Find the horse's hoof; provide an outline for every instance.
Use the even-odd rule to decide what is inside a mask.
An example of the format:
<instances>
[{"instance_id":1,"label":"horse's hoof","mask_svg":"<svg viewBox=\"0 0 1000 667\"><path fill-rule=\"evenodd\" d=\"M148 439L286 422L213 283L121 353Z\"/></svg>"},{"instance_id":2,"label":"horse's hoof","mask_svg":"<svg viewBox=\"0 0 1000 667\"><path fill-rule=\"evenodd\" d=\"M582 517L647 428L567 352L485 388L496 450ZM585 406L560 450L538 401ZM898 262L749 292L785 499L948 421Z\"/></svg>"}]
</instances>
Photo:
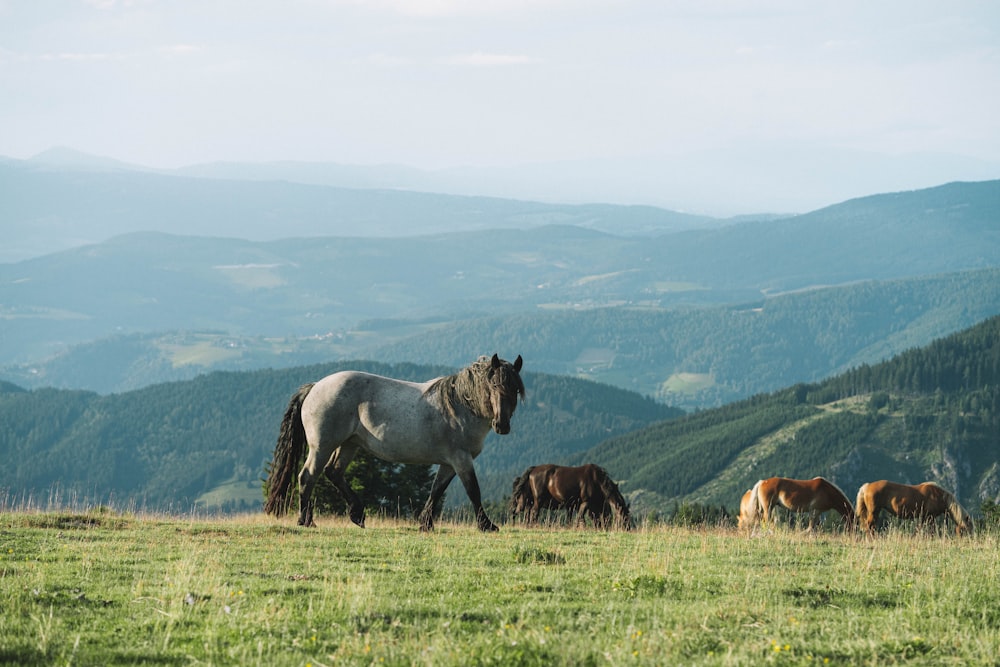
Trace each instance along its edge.
<instances>
[{"instance_id":1,"label":"horse's hoof","mask_svg":"<svg viewBox=\"0 0 1000 667\"><path fill-rule=\"evenodd\" d=\"M480 524L479 529L483 532L499 532L499 527L491 522L487 524Z\"/></svg>"},{"instance_id":2,"label":"horse's hoof","mask_svg":"<svg viewBox=\"0 0 1000 667\"><path fill-rule=\"evenodd\" d=\"M352 509L350 512L350 517L351 521L360 527L365 528L365 513L363 509Z\"/></svg>"}]
</instances>

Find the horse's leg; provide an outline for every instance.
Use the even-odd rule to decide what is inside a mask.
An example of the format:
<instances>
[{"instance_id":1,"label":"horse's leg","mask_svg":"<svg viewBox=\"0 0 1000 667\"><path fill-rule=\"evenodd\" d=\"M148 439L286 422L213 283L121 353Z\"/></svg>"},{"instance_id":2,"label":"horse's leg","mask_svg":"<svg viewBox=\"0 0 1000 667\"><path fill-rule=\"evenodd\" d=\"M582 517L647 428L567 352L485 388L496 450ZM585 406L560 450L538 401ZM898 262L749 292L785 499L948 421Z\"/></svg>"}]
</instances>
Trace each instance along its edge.
<instances>
[{"instance_id":1,"label":"horse's leg","mask_svg":"<svg viewBox=\"0 0 1000 667\"><path fill-rule=\"evenodd\" d=\"M875 533L876 524L880 511L877 507L866 505L867 512L866 525L867 533L872 537Z\"/></svg>"},{"instance_id":2,"label":"horse's leg","mask_svg":"<svg viewBox=\"0 0 1000 667\"><path fill-rule=\"evenodd\" d=\"M529 508L526 517L526 523L531 525L538 523L539 513L541 509L540 505L540 501L536 500Z\"/></svg>"},{"instance_id":3,"label":"horse's leg","mask_svg":"<svg viewBox=\"0 0 1000 667\"><path fill-rule=\"evenodd\" d=\"M300 509L298 526L314 527L312 493L319 474L318 451L311 446L306 461L298 476Z\"/></svg>"},{"instance_id":4,"label":"horse's leg","mask_svg":"<svg viewBox=\"0 0 1000 667\"><path fill-rule=\"evenodd\" d=\"M419 516L421 525L420 530L426 532L433 530L435 515L435 508L447 487L455 476L455 472L453 468L446 464L440 464L433 482L430 495L424 507Z\"/></svg>"},{"instance_id":5,"label":"horse's leg","mask_svg":"<svg viewBox=\"0 0 1000 667\"><path fill-rule=\"evenodd\" d=\"M361 527L365 527L365 514L363 502L347 482L344 476L346 468L357 452L357 446L348 442L342 445L334 454L333 458L323 471L325 475L340 493L348 505L349 516L352 522Z\"/></svg>"},{"instance_id":6,"label":"horse's leg","mask_svg":"<svg viewBox=\"0 0 1000 667\"><path fill-rule=\"evenodd\" d=\"M477 477L470 458L467 465L457 470L457 473L475 510L477 522L479 529L484 532L494 532L500 530L489 518L486 514L481 501L481 492Z\"/></svg>"}]
</instances>

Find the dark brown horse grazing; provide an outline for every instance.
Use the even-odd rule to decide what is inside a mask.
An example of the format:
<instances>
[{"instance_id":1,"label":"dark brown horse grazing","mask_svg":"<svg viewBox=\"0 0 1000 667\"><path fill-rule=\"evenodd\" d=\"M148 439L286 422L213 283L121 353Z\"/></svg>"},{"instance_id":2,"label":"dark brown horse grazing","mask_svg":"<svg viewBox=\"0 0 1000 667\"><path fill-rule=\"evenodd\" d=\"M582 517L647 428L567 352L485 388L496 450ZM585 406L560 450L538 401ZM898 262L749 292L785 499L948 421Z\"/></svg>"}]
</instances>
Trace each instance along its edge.
<instances>
[{"instance_id":1,"label":"dark brown horse grazing","mask_svg":"<svg viewBox=\"0 0 1000 667\"><path fill-rule=\"evenodd\" d=\"M951 493L933 482L911 485L881 480L864 484L860 487L856 501L858 523L864 525L869 533L874 533L876 521L880 512L885 510L902 519L918 519L925 525L931 523L936 517L946 514L956 523L956 532L960 533L973 530L973 521L967 512Z\"/></svg>"},{"instance_id":2,"label":"dark brown horse grazing","mask_svg":"<svg viewBox=\"0 0 1000 667\"><path fill-rule=\"evenodd\" d=\"M816 477L810 480L801 480L777 477L773 477L758 482L754 487L760 514L764 522L769 522L773 516L774 507L780 505L793 512L809 512L810 516L808 530L812 530L821 513L834 509L842 516L845 529L854 529L854 509L849 500L838 487L822 477Z\"/></svg>"},{"instance_id":3,"label":"dark brown horse grazing","mask_svg":"<svg viewBox=\"0 0 1000 667\"><path fill-rule=\"evenodd\" d=\"M605 469L593 464L572 467L544 464L529 468L514 481L510 505L511 515L525 514L527 523L537 522L540 509L563 509L570 513L575 513L577 525L582 526L588 515L596 527L631 529L631 521L628 506L618 488Z\"/></svg>"}]
</instances>

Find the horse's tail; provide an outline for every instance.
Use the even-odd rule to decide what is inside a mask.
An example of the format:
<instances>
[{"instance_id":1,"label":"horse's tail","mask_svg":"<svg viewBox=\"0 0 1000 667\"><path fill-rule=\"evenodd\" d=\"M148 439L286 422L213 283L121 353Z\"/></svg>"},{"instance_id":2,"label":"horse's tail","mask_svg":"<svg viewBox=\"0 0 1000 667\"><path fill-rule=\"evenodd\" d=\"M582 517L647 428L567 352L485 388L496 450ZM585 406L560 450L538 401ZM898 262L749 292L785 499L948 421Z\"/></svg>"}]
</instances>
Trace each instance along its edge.
<instances>
[{"instance_id":1,"label":"horse's tail","mask_svg":"<svg viewBox=\"0 0 1000 667\"><path fill-rule=\"evenodd\" d=\"M759 480L752 486L751 493L750 506L752 510L752 518L755 520L762 520L765 524L768 517L763 516L763 502L760 496L760 487L764 480Z\"/></svg>"},{"instance_id":2,"label":"horse's tail","mask_svg":"<svg viewBox=\"0 0 1000 667\"><path fill-rule=\"evenodd\" d=\"M526 510L526 501L532 498L529 481L530 475L535 466L531 466L525 470L523 474L514 479L509 505L509 513L512 517L517 512Z\"/></svg>"},{"instance_id":3,"label":"horse's tail","mask_svg":"<svg viewBox=\"0 0 1000 667\"><path fill-rule=\"evenodd\" d=\"M597 476L597 483L605 498L612 507L618 516L618 520L622 528L629 531L632 527L629 507L620 491L619 487L612 479L608 472L600 466L596 466Z\"/></svg>"},{"instance_id":4,"label":"horse's tail","mask_svg":"<svg viewBox=\"0 0 1000 667\"><path fill-rule=\"evenodd\" d=\"M292 397L283 418L272 462L268 467L268 478L264 484L267 491L267 499L264 506L265 513L276 516L283 516L289 509L289 492L302 458L306 438L301 418L301 406L305 398L313 387L314 383L304 384Z\"/></svg>"},{"instance_id":5,"label":"horse's tail","mask_svg":"<svg viewBox=\"0 0 1000 667\"><path fill-rule=\"evenodd\" d=\"M856 497L855 508L855 514L859 528L863 524L867 525L869 512L873 509L868 507L866 496L868 491L868 483L864 483L859 489Z\"/></svg>"}]
</instances>

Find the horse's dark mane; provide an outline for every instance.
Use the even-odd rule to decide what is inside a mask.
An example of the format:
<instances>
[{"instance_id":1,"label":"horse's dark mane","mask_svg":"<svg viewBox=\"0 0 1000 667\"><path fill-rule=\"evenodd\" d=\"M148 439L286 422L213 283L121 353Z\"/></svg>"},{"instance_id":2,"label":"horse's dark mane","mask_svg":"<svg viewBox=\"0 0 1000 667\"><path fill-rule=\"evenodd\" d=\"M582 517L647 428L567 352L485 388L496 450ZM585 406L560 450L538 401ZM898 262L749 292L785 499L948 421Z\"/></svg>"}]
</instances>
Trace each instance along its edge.
<instances>
[{"instance_id":1,"label":"horse's dark mane","mask_svg":"<svg viewBox=\"0 0 1000 667\"><path fill-rule=\"evenodd\" d=\"M455 411L456 405L464 405L476 415L486 417L492 415L492 408L490 404L490 391L492 363L490 357L481 356L478 360L454 374L439 378L432 383L425 393L436 395L453 419L457 418ZM510 362L502 361L500 367L495 370L501 375L499 385L502 392L514 389L522 399L525 393L524 383Z\"/></svg>"}]
</instances>

